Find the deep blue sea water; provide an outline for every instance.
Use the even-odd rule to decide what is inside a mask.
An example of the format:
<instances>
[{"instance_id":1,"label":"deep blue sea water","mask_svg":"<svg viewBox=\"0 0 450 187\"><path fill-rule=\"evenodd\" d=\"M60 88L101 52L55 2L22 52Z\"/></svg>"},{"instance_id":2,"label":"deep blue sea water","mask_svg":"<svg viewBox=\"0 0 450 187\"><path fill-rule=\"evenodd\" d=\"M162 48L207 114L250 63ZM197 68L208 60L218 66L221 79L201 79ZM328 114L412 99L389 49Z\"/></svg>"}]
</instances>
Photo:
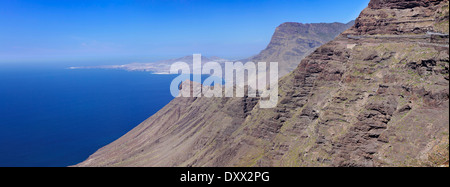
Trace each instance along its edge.
<instances>
[{"instance_id":1,"label":"deep blue sea water","mask_svg":"<svg viewBox=\"0 0 450 187\"><path fill-rule=\"evenodd\" d=\"M0 65L0 166L67 166L76 164L84 160L98 149L117 139L159 110L173 99L170 93L170 83L177 75L156 75L145 72L131 72L120 70L81 69L74 70L66 69L67 66L9 65Z\"/></svg>"}]
</instances>

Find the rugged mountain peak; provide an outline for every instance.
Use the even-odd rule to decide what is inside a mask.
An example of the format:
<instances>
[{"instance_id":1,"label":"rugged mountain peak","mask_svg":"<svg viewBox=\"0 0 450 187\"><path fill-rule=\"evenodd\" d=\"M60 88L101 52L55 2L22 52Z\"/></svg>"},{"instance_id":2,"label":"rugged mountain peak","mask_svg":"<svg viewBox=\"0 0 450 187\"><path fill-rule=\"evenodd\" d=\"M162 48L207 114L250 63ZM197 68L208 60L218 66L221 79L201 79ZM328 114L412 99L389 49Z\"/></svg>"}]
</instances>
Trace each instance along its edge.
<instances>
[{"instance_id":1,"label":"rugged mountain peak","mask_svg":"<svg viewBox=\"0 0 450 187\"><path fill-rule=\"evenodd\" d=\"M342 32L351 27L355 23L352 21L346 24L342 23L307 23L287 22L282 24L277 27L267 47L257 55L243 61L264 62L279 62L279 76L282 77L296 68L302 59L314 51L318 47L332 40Z\"/></svg>"}]
</instances>

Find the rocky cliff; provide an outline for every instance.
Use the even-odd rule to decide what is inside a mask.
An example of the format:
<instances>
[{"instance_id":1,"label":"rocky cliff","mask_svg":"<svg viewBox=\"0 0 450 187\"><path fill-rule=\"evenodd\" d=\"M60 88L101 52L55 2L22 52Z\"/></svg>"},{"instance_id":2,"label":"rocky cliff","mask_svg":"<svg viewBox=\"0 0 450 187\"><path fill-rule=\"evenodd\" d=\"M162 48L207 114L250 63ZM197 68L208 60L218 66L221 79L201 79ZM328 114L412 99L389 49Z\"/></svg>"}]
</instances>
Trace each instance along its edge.
<instances>
[{"instance_id":1,"label":"rocky cliff","mask_svg":"<svg viewBox=\"0 0 450 187\"><path fill-rule=\"evenodd\" d=\"M279 102L277 107L272 109L259 109L257 98L177 98L156 114L116 141L100 149L78 166L438 166L448 164L449 128L449 61L448 32L449 0L372 0L356 21L355 25L330 42L320 47L300 62L297 68L279 81Z\"/></svg>"},{"instance_id":2,"label":"rocky cliff","mask_svg":"<svg viewBox=\"0 0 450 187\"><path fill-rule=\"evenodd\" d=\"M340 23L315 23L307 24L291 22L284 23L277 27L267 48L260 52L259 54L248 59L242 60L244 62L250 61L255 62L279 62L279 76L282 77L295 69L303 58L307 56L320 46L332 40L341 33L354 25L354 20L346 24Z\"/></svg>"}]
</instances>

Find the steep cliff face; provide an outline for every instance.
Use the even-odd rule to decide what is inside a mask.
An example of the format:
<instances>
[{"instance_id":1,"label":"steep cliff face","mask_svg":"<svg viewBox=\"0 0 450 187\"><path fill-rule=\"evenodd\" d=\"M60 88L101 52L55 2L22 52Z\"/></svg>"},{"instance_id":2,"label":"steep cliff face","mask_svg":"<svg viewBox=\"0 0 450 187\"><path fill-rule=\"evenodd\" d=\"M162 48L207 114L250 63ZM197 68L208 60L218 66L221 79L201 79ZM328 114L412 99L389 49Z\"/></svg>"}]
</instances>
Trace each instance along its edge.
<instances>
[{"instance_id":1,"label":"steep cliff face","mask_svg":"<svg viewBox=\"0 0 450 187\"><path fill-rule=\"evenodd\" d=\"M448 28L449 24L448 19L449 14L448 9L448 3L443 3L439 0L372 0L369 4L368 8L363 11L356 23L355 28L351 30L356 34L364 35L365 34L418 34L430 31L449 33Z\"/></svg>"},{"instance_id":2,"label":"steep cliff face","mask_svg":"<svg viewBox=\"0 0 450 187\"><path fill-rule=\"evenodd\" d=\"M258 102L258 98L203 98L176 98L161 110L138 126L119 139L99 150L78 166L193 166L197 166L197 162L209 160L211 166L226 165L220 161L213 158L219 154L223 154L219 148L226 147L228 142L233 139L233 133L239 129L252 110ZM183 82L182 87L191 86L191 90L200 89L202 85L192 82Z\"/></svg>"},{"instance_id":3,"label":"steep cliff face","mask_svg":"<svg viewBox=\"0 0 450 187\"><path fill-rule=\"evenodd\" d=\"M374 9L409 9L417 7L426 7L438 5L441 1L439 0L372 0L369 4L369 8Z\"/></svg>"},{"instance_id":4,"label":"steep cliff face","mask_svg":"<svg viewBox=\"0 0 450 187\"><path fill-rule=\"evenodd\" d=\"M412 0L372 0L356 21L355 25L332 41L320 47L302 61L295 70L281 79L279 83L280 96L278 106L272 109L260 109L257 98L177 98L156 114L118 140L98 151L78 166L437 166L448 163L449 129L449 60L448 33L442 25L448 24L449 0L416 1Z\"/></svg>"},{"instance_id":5,"label":"steep cliff face","mask_svg":"<svg viewBox=\"0 0 450 187\"><path fill-rule=\"evenodd\" d=\"M354 23L354 20L346 24L340 23L318 23L306 24L291 22L284 23L277 27L267 48L257 55L248 59L244 60L245 62L249 61L258 62L279 62L279 76L281 77L287 74L296 68L302 59L313 52L317 48L326 43L332 40L341 33L351 27Z\"/></svg>"}]
</instances>

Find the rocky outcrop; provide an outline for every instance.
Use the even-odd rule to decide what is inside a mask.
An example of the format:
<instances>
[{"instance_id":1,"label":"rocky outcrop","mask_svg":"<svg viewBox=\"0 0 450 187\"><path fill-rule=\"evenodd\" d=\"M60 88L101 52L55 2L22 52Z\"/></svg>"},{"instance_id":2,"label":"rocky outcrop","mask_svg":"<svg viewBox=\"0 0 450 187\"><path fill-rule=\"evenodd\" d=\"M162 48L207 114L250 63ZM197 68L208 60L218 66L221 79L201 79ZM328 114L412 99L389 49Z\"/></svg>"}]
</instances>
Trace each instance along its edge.
<instances>
[{"instance_id":1,"label":"rocky outcrop","mask_svg":"<svg viewBox=\"0 0 450 187\"><path fill-rule=\"evenodd\" d=\"M369 8L374 9L384 9L382 8L389 9L411 9L417 7L428 7L437 5L442 1L438 0L372 0L369 4Z\"/></svg>"},{"instance_id":2,"label":"rocky outcrop","mask_svg":"<svg viewBox=\"0 0 450 187\"><path fill-rule=\"evenodd\" d=\"M448 34L448 2L444 2L441 0L372 0L369 5L369 7L364 10L356 21L355 28L351 30L358 35L371 35L375 34L379 35L384 34L393 34L397 35L402 34L416 34L425 33L428 31L444 33Z\"/></svg>"},{"instance_id":3,"label":"rocky outcrop","mask_svg":"<svg viewBox=\"0 0 450 187\"><path fill-rule=\"evenodd\" d=\"M412 35L425 35L431 31L440 33L438 23L448 23L448 0L421 1L407 0L372 0L369 6L360 14L354 26L331 41L318 48L311 54L300 62L297 68L279 81L279 102L276 108L268 109L260 109L257 98L177 98L156 114L118 140L99 150L79 166L348 166L435 166L448 165L449 105L449 49L444 37L439 44L422 37L412 37ZM384 6L384 2L393 6Z\"/></svg>"}]
</instances>

